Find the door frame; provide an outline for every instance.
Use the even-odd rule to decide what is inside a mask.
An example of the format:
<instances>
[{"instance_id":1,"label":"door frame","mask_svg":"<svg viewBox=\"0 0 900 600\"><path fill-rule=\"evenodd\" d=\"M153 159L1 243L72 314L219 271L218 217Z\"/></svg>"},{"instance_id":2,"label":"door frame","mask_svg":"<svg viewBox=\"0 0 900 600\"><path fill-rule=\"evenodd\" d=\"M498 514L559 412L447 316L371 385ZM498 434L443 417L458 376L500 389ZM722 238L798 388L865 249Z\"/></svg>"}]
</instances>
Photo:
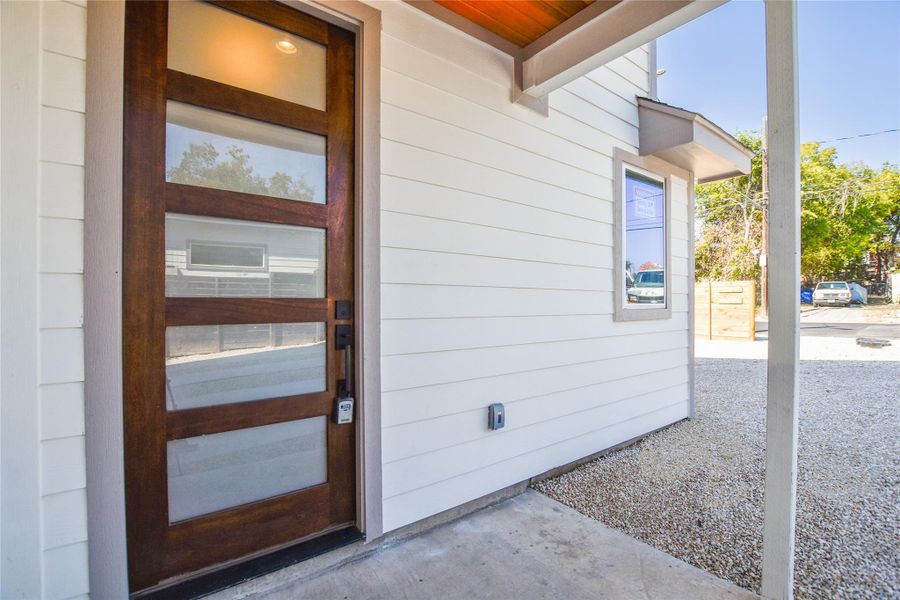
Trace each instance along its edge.
<instances>
[{"instance_id":1,"label":"door frame","mask_svg":"<svg viewBox=\"0 0 900 600\"><path fill-rule=\"evenodd\" d=\"M124 1L88 3L87 65L84 263L85 335L85 381L88 541L91 594L97 597L123 598L129 595L124 490L122 272L123 149ZM380 319L380 11L357 0L328 2L280 0L285 4L356 33L356 83L357 87L356 126L355 278L356 346L362 350L354 355L360 385L357 392L359 407L356 429L357 451L357 522L368 543L383 535L381 490Z\"/></svg>"}]
</instances>

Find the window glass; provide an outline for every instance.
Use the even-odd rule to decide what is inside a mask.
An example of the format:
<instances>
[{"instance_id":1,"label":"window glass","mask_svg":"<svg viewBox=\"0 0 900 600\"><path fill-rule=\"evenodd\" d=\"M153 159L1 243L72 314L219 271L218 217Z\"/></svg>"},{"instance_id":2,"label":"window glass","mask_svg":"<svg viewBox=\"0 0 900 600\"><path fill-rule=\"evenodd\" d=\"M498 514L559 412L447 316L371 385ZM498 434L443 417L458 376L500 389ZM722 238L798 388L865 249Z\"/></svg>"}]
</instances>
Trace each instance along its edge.
<instances>
[{"instance_id":1,"label":"window glass","mask_svg":"<svg viewBox=\"0 0 900 600\"><path fill-rule=\"evenodd\" d=\"M624 246L626 307L663 307L667 304L665 283L666 271L665 191L663 182L633 171L626 169L624 195Z\"/></svg>"},{"instance_id":2,"label":"window glass","mask_svg":"<svg viewBox=\"0 0 900 600\"><path fill-rule=\"evenodd\" d=\"M182 326L168 327L166 331L166 389L167 409L171 411L320 392L326 389L326 348L325 323L294 323Z\"/></svg>"},{"instance_id":3,"label":"window glass","mask_svg":"<svg viewBox=\"0 0 900 600\"><path fill-rule=\"evenodd\" d=\"M166 213L166 296L171 297L271 297L322 298L325 294L325 229Z\"/></svg>"},{"instance_id":4,"label":"window glass","mask_svg":"<svg viewBox=\"0 0 900 600\"><path fill-rule=\"evenodd\" d=\"M166 181L183 184L322 204L326 202L326 139L322 136L168 100L166 131Z\"/></svg>"},{"instance_id":5,"label":"window glass","mask_svg":"<svg viewBox=\"0 0 900 600\"><path fill-rule=\"evenodd\" d=\"M326 50L324 46L203 2L181 0L169 3L168 64L170 69L212 80L324 111L326 103Z\"/></svg>"},{"instance_id":6,"label":"window glass","mask_svg":"<svg viewBox=\"0 0 900 600\"><path fill-rule=\"evenodd\" d=\"M295 491L323 483L327 480L327 422L324 416L169 441L167 445L169 519L171 523Z\"/></svg>"}]
</instances>

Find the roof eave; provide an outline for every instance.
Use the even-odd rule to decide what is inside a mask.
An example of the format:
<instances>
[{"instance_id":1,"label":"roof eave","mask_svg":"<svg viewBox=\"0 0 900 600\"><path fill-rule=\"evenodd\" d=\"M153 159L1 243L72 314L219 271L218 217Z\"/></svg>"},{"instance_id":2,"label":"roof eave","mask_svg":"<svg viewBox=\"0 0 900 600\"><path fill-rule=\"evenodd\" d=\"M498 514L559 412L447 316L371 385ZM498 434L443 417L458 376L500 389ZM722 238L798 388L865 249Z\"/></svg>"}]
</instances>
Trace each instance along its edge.
<instances>
[{"instance_id":1,"label":"roof eave","mask_svg":"<svg viewBox=\"0 0 900 600\"><path fill-rule=\"evenodd\" d=\"M639 116L639 151L641 155L655 156L691 172L702 183L749 174L753 153L720 127L698 113L645 98L638 98Z\"/></svg>"}]
</instances>

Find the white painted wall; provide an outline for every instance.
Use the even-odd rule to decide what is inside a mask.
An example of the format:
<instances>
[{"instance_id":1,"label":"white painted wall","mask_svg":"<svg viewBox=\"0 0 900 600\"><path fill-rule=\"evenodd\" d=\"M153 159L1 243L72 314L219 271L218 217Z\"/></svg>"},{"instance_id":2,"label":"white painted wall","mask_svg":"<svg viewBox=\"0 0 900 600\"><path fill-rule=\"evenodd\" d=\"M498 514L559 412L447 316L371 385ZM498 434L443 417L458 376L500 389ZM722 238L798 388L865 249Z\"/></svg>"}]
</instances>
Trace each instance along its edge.
<instances>
[{"instance_id":1,"label":"white painted wall","mask_svg":"<svg viewBox=\"0 0 900 600\"><path fill-rule=\"evenodd\" d=\"M3 298L2 324L3 378L0 402L3 433L2 524L2 561L0 565L0 598L78 598L88 593L84 435L83 362L83 196L86 10L83 2L50 1L42 3L4 2L2 16L3 60L3 164L0 218L4 261L0 273L0 294Z\"/></svg>"},{"instance_id":2,"label":"white painted wall","mask_svg":"<svg viewBox=\"0 0 900 600\"><path fill-rule=\"evenodd\" d=\"M509 101L511 59L401 3L377 3L383 12L382 61L382 386L384 525L387 532L688 416L688 242L687 181L673 184L673 317L668 320L617 324L612 318L612 151L615 146L636 153L638 113L634 96L648 94L649 53L643 47L551 94L548 118ZM505 402L508 426L499 432L487 431L487 404Z\"/></svg>"}]
</instances>

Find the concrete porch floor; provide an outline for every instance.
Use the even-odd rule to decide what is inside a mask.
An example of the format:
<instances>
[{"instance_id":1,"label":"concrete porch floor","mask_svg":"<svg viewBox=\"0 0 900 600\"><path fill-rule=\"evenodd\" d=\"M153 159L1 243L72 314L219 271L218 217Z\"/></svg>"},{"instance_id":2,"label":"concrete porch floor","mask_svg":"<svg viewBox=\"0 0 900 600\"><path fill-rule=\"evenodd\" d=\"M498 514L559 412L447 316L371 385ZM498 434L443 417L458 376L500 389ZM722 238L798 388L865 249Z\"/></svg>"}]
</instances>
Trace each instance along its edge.
<instances>
[{"instance_id":1,"label":"concrete porch floor","mask_svg":"<svg viewBox=\"0 0 900 600\"><path fill-rule=\"evenodd\" d=\"M672 600L753 599L758 596L691 566L581 514L531 489L519 495L413 537L368 547L358 543L212 595L215 600L257 599L362 600L388 599L439 600L628 599Z\"/></svg>"}]
</instances>

